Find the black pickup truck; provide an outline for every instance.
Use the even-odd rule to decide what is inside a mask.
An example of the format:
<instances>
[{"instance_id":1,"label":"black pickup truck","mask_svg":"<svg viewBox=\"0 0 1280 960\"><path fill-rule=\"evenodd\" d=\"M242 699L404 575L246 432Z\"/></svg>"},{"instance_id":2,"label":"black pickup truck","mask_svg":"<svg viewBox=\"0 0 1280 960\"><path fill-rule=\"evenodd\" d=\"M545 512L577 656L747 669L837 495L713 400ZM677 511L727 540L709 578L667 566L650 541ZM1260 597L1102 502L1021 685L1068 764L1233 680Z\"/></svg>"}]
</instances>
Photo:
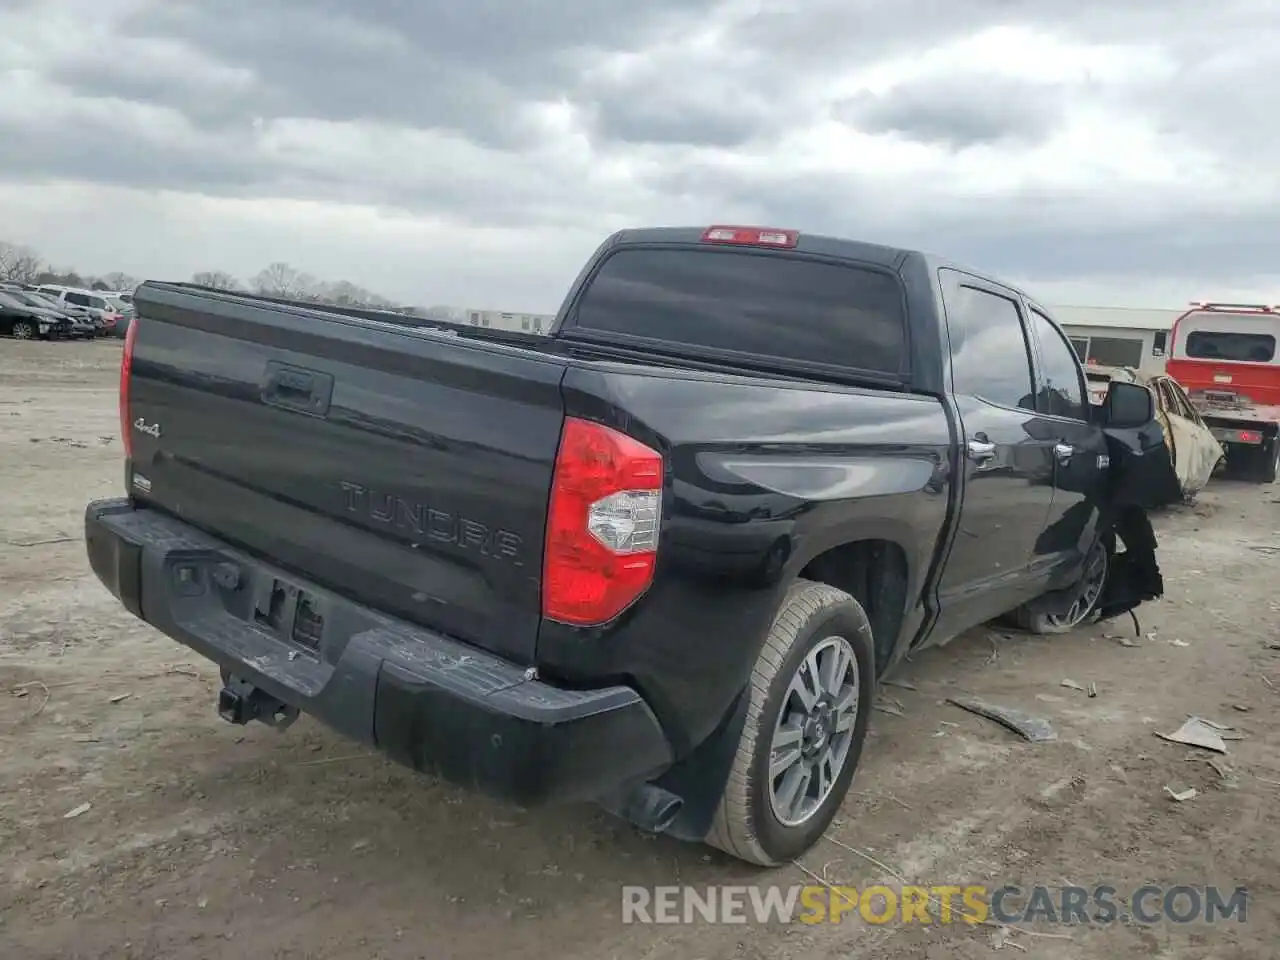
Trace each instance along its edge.
<instances>
[{"instance_id":1,"label":"black pickup truck","mask_svg":"<svg viewBox=\"0 0 1280 960\"><path fill-rule=\"evenodd\" d=\"M1146 390L1120 382L1096 409L1072 347L1046 311L1012 287L921 253L782 230L716 227L627 230L608 238L575 280L549 336L403 324L380 312L304 305L177 284L144 283L125 345L120 388L127 498L88 504L85 541L94 572L129 611L222 667L218 710L226 720L287 725L303 711L415 768L521 805L591 800L647 829L707 842L759 865L785 862L818 841L846 794L862 748L878 680L908 653L1003 615L1046 633L1129 609L1162 591L1144 499L1172 477Z\"/></svg>"}]
</instances>

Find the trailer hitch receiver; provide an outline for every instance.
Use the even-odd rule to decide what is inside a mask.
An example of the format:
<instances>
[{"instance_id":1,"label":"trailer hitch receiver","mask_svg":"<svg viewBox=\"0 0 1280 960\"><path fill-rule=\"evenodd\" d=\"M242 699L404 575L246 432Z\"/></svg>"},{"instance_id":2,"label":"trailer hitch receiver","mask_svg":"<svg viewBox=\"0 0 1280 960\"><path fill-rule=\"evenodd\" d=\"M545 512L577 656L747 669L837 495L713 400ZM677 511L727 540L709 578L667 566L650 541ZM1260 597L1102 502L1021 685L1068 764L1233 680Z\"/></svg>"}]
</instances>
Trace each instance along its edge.
<instances>
[{"instance_id":1,"label":"trailer hitch receiver","mask_svg":"<svg viewBox=\"0 0 1280 960\"><path fill-rule=\"evenodd\" d=\"M229 723L243 725L255 720L280 730L287 728L299 717L298 708L286 704L245 680L232 676L227 676L217 698L217 710L220 717Z\"/></svg>"}]
</instances>

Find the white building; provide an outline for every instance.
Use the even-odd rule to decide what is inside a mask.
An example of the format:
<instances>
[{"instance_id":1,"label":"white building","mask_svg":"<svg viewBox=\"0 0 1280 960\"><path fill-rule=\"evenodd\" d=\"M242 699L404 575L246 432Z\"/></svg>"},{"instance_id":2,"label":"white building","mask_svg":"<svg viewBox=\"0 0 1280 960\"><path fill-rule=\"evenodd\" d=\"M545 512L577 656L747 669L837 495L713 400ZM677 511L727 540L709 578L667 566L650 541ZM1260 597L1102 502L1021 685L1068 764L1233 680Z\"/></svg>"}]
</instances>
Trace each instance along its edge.
<instances>
[{"instance_id":1,"label":"white building","mask_svg":"<svg viewBox=\"0 0 1280 960\"><path fill-rule=\"evenodd\" d=\"M467 325L502 330L541 333L548 333L554 318L554 314L539 314L499 311L441 305L424 308L406 308L405 312L435 321L461 325Z\"/></svg>"},{"instance_id":2,"label":"white building","mask_svg":"<svg viewBox=\"0 0 1280 960\"><path fill-rule=\"evenodd\" d=\"M454 321L475 326L505 330L538 333L548 333L555 315L497 311L463 308L459 313L461 319Z\"/></svg>"},{"instance_id":3,"label":"white building","mask_svg":"<svg viewBox=\"0 0 1280 960\"><path fill-rule=\"evenodd\" d=\"M1168 335L1183 310L1086 306L1059 306L1049 308L1054 317L1065 329L1082 360L1111 366L1129 366L1153 373L1164 372Z\"/></svg>"}]
</instances>

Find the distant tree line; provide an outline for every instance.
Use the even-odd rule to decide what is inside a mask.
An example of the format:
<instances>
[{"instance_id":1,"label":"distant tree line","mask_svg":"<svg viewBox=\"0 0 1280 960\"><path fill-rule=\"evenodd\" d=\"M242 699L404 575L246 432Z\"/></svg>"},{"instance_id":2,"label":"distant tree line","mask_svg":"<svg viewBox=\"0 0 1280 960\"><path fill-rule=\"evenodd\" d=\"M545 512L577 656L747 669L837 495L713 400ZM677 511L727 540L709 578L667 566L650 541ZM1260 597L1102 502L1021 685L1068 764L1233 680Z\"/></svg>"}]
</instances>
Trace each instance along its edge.
<instances>
[{"instance_id":1,"label":"distant tree line","mask_svg":"<svg viewBox=\"0 0 1280 960\"><path fill-rule=\"evenodd\" d=\"M190 278L192 283L223 290L251 292L269 296L350 306L361 306L384 309L398 309L394 302L349 281L322 281L283 262L276 262L267 266L244 283L226 271L217 270L199 271ZM55 268L29 246L0 241L0 280L28 284L57 284L94 290L127 291L137 287L141 280L121 272L111 272L100 276L83 274L76 270Z\"/></svg>"},{"instance_id":2,"label":"distant tree line","mask_svg":"<svg viewBox=\"0 0 1280 960\"><path fill-rule=\"evenodd\" d=\"M112 272L99 276L82 274L73 269L61 270L50 265L31 248L23 245L0 241L0 280L30 284L58 284L96 290L117 291L130 290L138 285L139 280L121 272Z\"/></svg>"},{"instance_id":3,"label":"distant tree line","mask_svg":"<svg viewBox=\"0 0 1280 960\"><path fill-rule=\"evenodd\" d=\"M215 270L198 272L190 278L193 283L221 290L251 292L274 297L350 306L361 306L385 309L398 309L393 301L347 280L324 281L297 269L286 262L278 261L270 264L244 283L226 271Z\"/></svg>"}]
</instances>

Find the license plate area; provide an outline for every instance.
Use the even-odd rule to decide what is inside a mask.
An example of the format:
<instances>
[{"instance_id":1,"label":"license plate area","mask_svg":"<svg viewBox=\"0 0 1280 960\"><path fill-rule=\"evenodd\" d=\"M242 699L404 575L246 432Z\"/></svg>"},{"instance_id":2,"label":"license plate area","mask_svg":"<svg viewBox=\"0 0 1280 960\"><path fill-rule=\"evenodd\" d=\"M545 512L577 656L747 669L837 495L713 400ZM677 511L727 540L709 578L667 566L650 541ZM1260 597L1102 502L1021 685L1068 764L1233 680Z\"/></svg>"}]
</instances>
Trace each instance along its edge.
<instances>
[{"instance_id":1,"label":"license plate area","mask_svg":"<svg viewBox=\"0 0 1280 960\"><path fill-rule=\"evenodd\" d=\"M306 591L282 580L274 579L259 593L253 612L254 623L311 654L318 657L324 632L325 618L315 597Z\"/></svg>"}]
</instances>

